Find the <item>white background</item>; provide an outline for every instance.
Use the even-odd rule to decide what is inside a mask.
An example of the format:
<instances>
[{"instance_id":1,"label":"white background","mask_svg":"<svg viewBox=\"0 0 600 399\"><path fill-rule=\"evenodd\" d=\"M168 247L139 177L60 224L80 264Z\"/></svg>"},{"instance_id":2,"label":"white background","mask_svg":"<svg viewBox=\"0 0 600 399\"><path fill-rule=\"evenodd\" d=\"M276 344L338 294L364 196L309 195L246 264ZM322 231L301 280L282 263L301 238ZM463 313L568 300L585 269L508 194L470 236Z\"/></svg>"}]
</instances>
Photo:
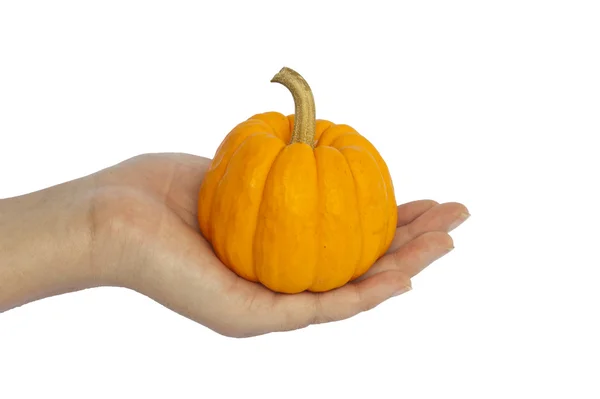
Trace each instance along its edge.
<instances>
[{"instance_id":1,"label":"white background","mask_svg":"<svg viewBox=\"0 0 600 399\"><path fill-rule=\"evenodd\" d=\"M418 398L600 398L599 166L600 108L600 14L595 1L379 1L355 2L213 1L9 1L0 1L0 198L22 194L85 175L141 153L177 151L211 157L227 131L252 114L270 110L293 113L293 101L286 89L268 81L284 65L300 71L314 90L318 117L352 125L375 144L389 164L400 203L424 198L465 203L473 216L453 234L456 249L413 280L413 291L347 321L243 340L224 338L133 292L112 288L91 290L44 300L0 314L0 398L192 398L305 398L309 397Z\"/></svg>"}]
</instances>

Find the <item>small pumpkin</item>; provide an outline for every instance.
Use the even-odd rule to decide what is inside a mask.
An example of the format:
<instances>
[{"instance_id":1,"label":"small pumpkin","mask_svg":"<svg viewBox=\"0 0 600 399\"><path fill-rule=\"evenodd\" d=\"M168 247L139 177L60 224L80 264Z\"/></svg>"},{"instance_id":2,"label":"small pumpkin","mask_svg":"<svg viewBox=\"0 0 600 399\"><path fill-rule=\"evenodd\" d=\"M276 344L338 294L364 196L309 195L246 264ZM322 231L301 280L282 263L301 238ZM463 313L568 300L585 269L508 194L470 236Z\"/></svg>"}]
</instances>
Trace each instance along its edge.
<instances>
[{"instance_id":1,"label":"small pumpkin","mask_svg":"<svg viewBox=\"0 0 600 399\"><path fill-rule=\"evenodd\" d=\"M286 116L276 112L257 114L236 126L226 137L218 148L199 191L198 216L201 233L209 241L220 260L235 273L248 280L261 283L273 291L284 293L296 293L304 291L322 292L337 288L364 274L377 259L389 248L396 228L397 212L394 189L386 163L372 144L350 126L316 119L314 99L310 87L298 73L284 67L272 80L285 86L292 94L295 104L295 115Z\"/></svg>"}]
</instances>

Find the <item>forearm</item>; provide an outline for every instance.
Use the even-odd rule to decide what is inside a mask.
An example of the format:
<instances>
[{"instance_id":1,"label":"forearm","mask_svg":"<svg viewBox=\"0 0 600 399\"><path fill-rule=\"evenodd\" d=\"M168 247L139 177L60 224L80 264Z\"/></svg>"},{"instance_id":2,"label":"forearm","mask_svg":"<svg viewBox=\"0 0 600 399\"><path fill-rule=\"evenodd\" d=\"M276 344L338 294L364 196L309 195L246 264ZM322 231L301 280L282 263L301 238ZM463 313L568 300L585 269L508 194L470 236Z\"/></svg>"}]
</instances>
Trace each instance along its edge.
<instances>
[{"instance_id":1,"label":"forearm","mask_svg":"<svg viewBox=\"0 0 600 399\"><path fill-rule=\"evenodd\" d=\"M87 288L95 284L95 278L90 258L91 233L88 220L89 202L86 197L89 190L85 180L78 180L22 196L0 200L0 312L46 297Z\"/></svg>"}]
</instances>

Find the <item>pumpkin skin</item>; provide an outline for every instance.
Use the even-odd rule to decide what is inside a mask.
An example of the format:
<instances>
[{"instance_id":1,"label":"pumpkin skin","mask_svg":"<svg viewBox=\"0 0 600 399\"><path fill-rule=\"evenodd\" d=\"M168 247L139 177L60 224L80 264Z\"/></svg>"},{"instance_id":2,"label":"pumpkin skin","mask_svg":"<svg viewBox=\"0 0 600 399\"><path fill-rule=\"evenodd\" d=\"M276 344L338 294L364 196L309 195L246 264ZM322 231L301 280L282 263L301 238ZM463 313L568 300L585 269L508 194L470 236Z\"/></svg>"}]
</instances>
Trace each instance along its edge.
<instances>
[{"instance_id":1,"label":"pumpkin skin","mask_svg":"<svg viewBox=\"0 0 600 399\"><path fill-rule=\"evenodd\" d=\"M395 234L397 213L394 189L387 165L373 145L350 126L316 119L313 145L291 141L295 115L286 116L275 111L255 115L235 127L221 143L200 188L198 204L198 217L201 233L211 244L218 258L236 274L250 281L261 283L272 291L291 294L304 291L323 292L337 288L363 275L377 259L387 251Z\"/></svg>"}]
</instances>

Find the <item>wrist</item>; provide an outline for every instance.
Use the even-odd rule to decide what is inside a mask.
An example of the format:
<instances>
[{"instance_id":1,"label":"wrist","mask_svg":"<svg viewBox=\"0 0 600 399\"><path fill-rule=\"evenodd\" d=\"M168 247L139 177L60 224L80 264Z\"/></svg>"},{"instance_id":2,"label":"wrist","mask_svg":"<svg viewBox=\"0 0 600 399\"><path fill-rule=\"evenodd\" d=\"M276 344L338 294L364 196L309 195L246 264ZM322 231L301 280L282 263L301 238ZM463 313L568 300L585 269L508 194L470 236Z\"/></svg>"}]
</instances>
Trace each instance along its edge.
<instances>
[{"instance_id":1,"label":"wrist","mask_svg":"<svg viewBox=\"0 0 600 399\"><path fill-rule=\"evenodd\" d=\"M87 179L80 179L21 196L0 200L0 312L42 298L100 285L100 278L91 261L91 232L89 218L90 191L93 189Z\"/></svg>"}]
</instances>

